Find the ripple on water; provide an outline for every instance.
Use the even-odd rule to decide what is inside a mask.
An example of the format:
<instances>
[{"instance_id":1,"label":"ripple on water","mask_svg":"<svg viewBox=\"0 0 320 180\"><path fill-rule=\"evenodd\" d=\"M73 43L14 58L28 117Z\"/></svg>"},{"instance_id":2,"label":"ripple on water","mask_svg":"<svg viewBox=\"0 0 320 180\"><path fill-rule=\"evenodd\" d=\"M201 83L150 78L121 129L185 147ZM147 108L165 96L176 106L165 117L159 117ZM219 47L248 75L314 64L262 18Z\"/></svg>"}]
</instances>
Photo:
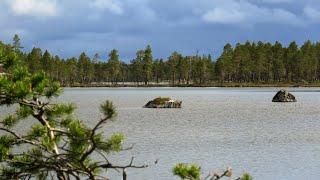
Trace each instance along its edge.
<instances>
[{"instance_id":1,"label":"ripple on water","mask_svg":"<svg viewBox=\"0 0 320 180\"><path fill-rule=\"evenodd\" d=\"M205 174L213 169L222 170L228 166L232 166L236 175L248 171L257 179L318 179L320 164L320 114L318 108L320 104L320 89L301 88L297 89L290 89L297 98L298 103L272 103L271 100L277 89L273 88L246 88L242 89L230 88L120 88L81 88L73 89L66 89L60 100L75 102L79 108L77 112L80 118L91 124L99 117L99 103L106 99L112 100L117 107L118 113L117 121L107 124L104 129L106 136L115 132L123 132L126 137L126 145L135 144L134 149L111 157L115 162L124 163L124 159L130 160L130 156L135 156L138 163L150 163L159 158L159 164L144 170L129 171L130 179L173 179L171 171L172 166L178 162L194 162L200 164ZM169 96L183 101L183 109L143 109L142 106L149 100L159 96Z\"/></svg>"}]
</instances>

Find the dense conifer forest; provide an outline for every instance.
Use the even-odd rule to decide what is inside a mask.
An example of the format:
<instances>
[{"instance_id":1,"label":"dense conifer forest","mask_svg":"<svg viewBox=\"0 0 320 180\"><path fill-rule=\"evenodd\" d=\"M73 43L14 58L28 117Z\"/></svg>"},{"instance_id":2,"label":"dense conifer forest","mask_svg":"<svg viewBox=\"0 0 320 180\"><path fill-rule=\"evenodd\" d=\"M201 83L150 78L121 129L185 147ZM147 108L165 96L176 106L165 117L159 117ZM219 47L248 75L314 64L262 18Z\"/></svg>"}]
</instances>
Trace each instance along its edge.
<instances>
[{"instance_id":1,"label":"dense conifer forest","mask_svg":"<svg viewBox=\"0 0 320 180\"><path fill-rule=\"evenodd\" d=\"M187 56L175 51L168 58L158 59L153 58L151 46L147 45L145 49L138 50L135 57L128 63L120 60L118 50L114 49L108 52L108 58L102 61L99 54L95 54L94 57L90 57L84 52L77 57L73 57L64 59L52 54L47 50L34 47L30 52L23 51L19 36L15 35L11 44L6 44L0 41L0 47L4 54L8 54L15 52L29 68L31 72L44 71L54 80L58 81L65 86L120 86L125 84L135 86L155 85L182 86L202 86L240 84L258 85L265 84L273 85L281 83L292 85L317 85L320 78L320 42L316 42L306 41L301 47L295 42L291 42L288 46L284 46L279 42L272 43L266 42L247 42L243 44L238 43L234 46L227 44L224 46L222 54L216 59L212 59L211 55L193 55Z\"/></svg>"}]
</instances>

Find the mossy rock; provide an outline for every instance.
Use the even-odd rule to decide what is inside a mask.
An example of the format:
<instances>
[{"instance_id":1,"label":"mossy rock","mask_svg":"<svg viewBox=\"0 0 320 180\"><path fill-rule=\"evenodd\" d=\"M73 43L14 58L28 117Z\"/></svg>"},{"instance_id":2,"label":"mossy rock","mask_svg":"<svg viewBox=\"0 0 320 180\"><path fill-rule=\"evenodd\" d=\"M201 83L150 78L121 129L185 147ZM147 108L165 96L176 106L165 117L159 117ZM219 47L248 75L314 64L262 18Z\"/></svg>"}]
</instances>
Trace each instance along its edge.
<instances>
[{"instance_id":1,"label":"mossy rock","mask_svg":"<svg viewBox=\"0 0 320 180\"><path fill-rule=\"evenodd\" d=\"M157 98L156 98L148 102L144 107L145 108L181 108L181 106L182 102L177 100L175 100L175 101L170 98L166 97L159 97Z\"/></svg>"},{"instance_id":2,"label":"mossy rock","mask_svg":"<svg viewBox=\"0 0 320 180\"><path fill-rule=\"evenodd\" d=\"M162 97L164 98L160 97L158 97L153 100L151 101L155 104L160 105L164 104L169 101L171 100L171 99L167 97Z\"/></svg>"}]
</instances>

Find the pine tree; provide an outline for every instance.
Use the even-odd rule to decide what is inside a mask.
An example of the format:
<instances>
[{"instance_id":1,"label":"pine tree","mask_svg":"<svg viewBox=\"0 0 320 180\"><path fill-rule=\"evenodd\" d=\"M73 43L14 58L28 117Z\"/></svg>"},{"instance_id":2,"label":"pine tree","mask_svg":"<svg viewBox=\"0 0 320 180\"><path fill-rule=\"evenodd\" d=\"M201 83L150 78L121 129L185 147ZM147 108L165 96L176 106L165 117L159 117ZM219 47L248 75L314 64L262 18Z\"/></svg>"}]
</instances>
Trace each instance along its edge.
<instances>
[{"instance_id":1,"label":"pine tree","mask_svg":"<svg viewBox=\"0 0 320 180\"><path fill-rule=\"evenodd\" d=\"M113 49L109 54L108 64L110 69L109 72L110 72L110 76L112 80L112 82L116 84L118 83L121 67L121 63L119 59L118 51L115 49Z\"/></svg>"},{"instance_id":2,"label":"pine tree","mask_svg":"<svg viewBox=\"0 0 320 180\"><path fill-rule=\"evenodd\" d=\"M232 58L233 56L233 50L231 45L230 44L226 44L224 47L222 54L218 59L216 64L215 66L215 70L217 75L221 81L225 80L230 81L234 80L233 78L236 72L235 69L235 65Z\"/></svg>"},{"instance_id":3,"label":"pine tree","mask_svg":"<svg viewBox=\"0 0 320 180\"><path fill-rule=\"evenodd\" d=\"M21 46L21 42L20 38L16 33L13 38L13 47L14 51L19 52L21 48L22 49L24 47Z\"/></svg>"},{"instance_id":4,"label":"pine tree","mask_svg":"<svg viewBox=\"0 0 320 180\"><path fill-rule=\"evenodd\" d=\"M84 83L86 84L90 82L91 82L92 76L93 78L94 68L92 62L91 62L89 57L83 52L79 57L78 64L78 70L80 78L80 83Z\"/></svg>"},{"instance_id":5,"label":"pine tree","mask_svg":"<svg viewBox=\"0 0 320 180\"><path fill-rule=\"evenodd\" d=\"M52 62L50 53L46 50L43 55L41 59L41 64L42 68L46 73L50 75L52 74L51 71L53 67L52 66Z\"/></svg>"},{"instance_id":6,"label":"pine tree","mask_svg":"<svg viewBox=\"0 0 320 180\"><path fill-rule=\"evenodd\" d=\"M33 73L34 73L41 70L42 69L42 65L41 61L42 57L42 50L39 48L33 48L31 52L27 55L26 61L29 67L29 70Z\"/></svg>"},{"instance_id":7,"label":"pine tree","mask_svg":"<svg viewBox=\"0 0 320 180\"><path fill-rule=\"evenodd\" d=\"M289 46L286 50L285 60L286 70L286 79L287 81L291 81L293 80L297 81L298 77L297 70L298 72L298 66L297 68L298 60L298 45L295 43L297 42L291 42Z\"/></svg>"},{"instance_id":8,"label":"pine tree","mask_svg":"<svg viewBox=\"0 0 320 180\"><path fill-rule=\"evenodd\" d=\"M144 77L144 81L145 85L147 85L149 80L150 80L152 72L152 65L153 61L152 50L150 45L148 45L145 50L144 53L144 57L142 59L142 68L143 72L142 72Z\"/></svg>"},{"instance_id":9,"label":"pine tree","mask_svg":"<svg viewBox=\"0 0 320 180\"><path fill-rule=\"evenodd\" d=\"M276 42L272 49L272 59L273 69L272 69L274 77L273 78L274 81L276 81L280 82L282 79L285 73L284 58L284 51L282 45L278 42Z\"/></svg>"},{"instance_id":10,"label":"pine tree","mask_svg":"<svg viewBox=\"0 0 320 180\"><path fill-rule=\"evenodd\" d=\"M135 59L131 61L131 71L133 76L133 80L138 83L142 81L144 77L143 76L143 60L145 52L144 50L138 50L136 53L136 57Z\"/></svg>"},{"instance_id":11,"label":"pine tree","mask_svg":"<svg viewBox=\"0 0 320 180\"><path fill-rule=\"evenodd\" d=\"M182 58L182 55L179 53L175 51L176 52L173 52L169 58L168 63L167 61L168 65L168 68L169 74L171 81L172 84L175 85L175 83L177 76L178 71L177 68L179 62Z\"/></svg>"},{"instance_id":12,"label":"pine tree","mask_svg":"<svg viewBox=\"0 0 320 180\"><path fill-rule=\"evenodd\" d=\"M123 177L127 177L126 168L145 168L145 165L139 166L133 165L133 158L128 165L116 165L112 163L107 159L107 155L112 152L118 152L123 149L122 144L124 138L122 134L114 134L106 139L99 130L104 124L117 116L113 103L109 101L105 101L100 107L102 118L91 128L87 126L73 115L75 108L74 104L62 104L52 100L53 97L57 97L62 91L59 83L51 81L42 71L31 74L26 67L11 62L17 62L16 56L5 57L1 56L0 62L6 65L7 74L0 77L0 104L2 107L6 106L17 107L16 113L9 114L0 122L0 129L2 132L0 138L0 159L1 163L0 172L0 179L45 179L50 176L54 179L64 180L71 179L89 179L93 180L101 178L101 173L110 169L122 170ZM32 120L31 127L25 132L21 131L17 132L15 127L19 122ZM100 157L97 162L94 157Z\"/></svg>"},{"instance_id":13,"label":"pine tree","mask_svg":"<svg viewBox=\"0 0 320 180\"><path fill-rule=\"evenodd\" d=\"M312 43L311 41L306 41L301 48L302 57L303 67L304 68L303 72L304 80L311 82L315 80L317 67L318 64L315 51L315 47Z\"/></svg>"}]
</instances>

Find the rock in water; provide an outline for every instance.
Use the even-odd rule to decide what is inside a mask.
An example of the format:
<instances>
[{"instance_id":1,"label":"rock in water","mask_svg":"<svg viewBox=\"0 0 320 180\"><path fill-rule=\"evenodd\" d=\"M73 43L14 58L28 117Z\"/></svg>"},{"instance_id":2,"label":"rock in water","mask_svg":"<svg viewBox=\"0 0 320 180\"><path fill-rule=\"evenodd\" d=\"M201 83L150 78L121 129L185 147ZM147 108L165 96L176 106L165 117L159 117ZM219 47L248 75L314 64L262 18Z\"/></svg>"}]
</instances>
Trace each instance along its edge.
<instances>
[{"instance_id":1,"label":"rock in water","mask_svg":"<svg viewBox=\"0 0 320 180\"><path fill-rule=\"evenodd\" d=\"M153 100L149 101L144 107L145 108L181 108L182 101L175 100L169 99L171 98L166 98L158 97Z\"/></svg>"},{"instance_id":2,"label":"rock in water","mask_svg":"<svg viewBox=\"0 0 320 180\"><path fill-rule=\"evenodd\" d=\"M283 89L278 92L277 93L273 98L272 102L296 102L296 100L295 96L290 93L286 90Z\"/></svg>"}]
</instances>

